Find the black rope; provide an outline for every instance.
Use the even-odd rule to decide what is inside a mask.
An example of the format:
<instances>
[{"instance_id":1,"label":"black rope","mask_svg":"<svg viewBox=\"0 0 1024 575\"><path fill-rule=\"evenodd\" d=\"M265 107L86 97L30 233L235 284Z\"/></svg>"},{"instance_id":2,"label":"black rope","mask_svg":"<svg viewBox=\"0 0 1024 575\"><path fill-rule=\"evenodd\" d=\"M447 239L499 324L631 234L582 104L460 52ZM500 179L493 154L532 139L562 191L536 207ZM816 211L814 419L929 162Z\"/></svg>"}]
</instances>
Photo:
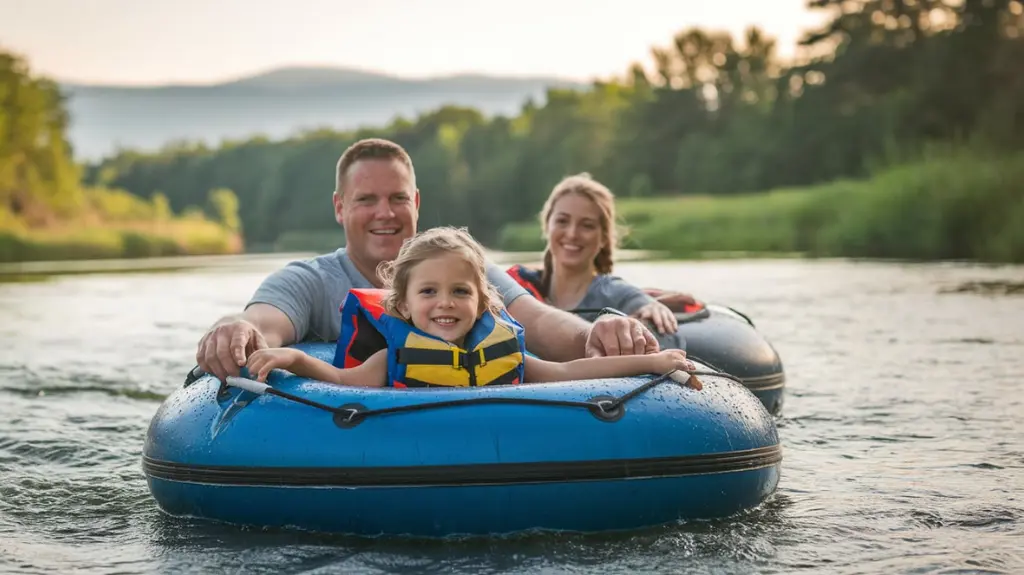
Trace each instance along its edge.
<instances>
[{"instance_id":1,"label":"black rope","mask_svg":"<svg viewBox=\"0 0 1024 575\"><path fill-rule=\"evenodd\" d=\"M638 395L670 379L673 372L668 372L657 377L646 383L635 388L631 391L610 402L606 411L612 411Z\"/></svg>"},{"instance_id":2,"label":"black rope","mask_svg":"<svg viewBox=\"0 0 1024 575\"><path fill-rule=\"evenodd\" d=\"M269 394L274 395L309 406L325 410L335 414L343 415L349 411L324 404L285 392L276 389L272 387L268 387L265 392Z\"/></svg>"},{"instance_id":3,"label":"black rope","mask_svg":"<svg viewBox=\"0 0 1024 575\"><path fill-rule=\"evenodd\" d=\"M601 312L609 308L576 308L568 311L568 313L579 315L588 314L596 314Z\"/></svg>"},{"instance_id":4,"label":"black rope","mask_svg":"<svg viewBox=\"0 0 1024 575\"><path fill-rule=\"evenodd\" d=\"M496 397L492 398L476 398L456 400L452 400L365 410L347 409L347 411L361 418L365 418L370 416L447 407L454 407L466 405L500 404L544 405L555 406L578 407L590 410L601 409L597 404L589 402L565 400L552 400L528 398Z\"/></svg>"},{"instance_id":5,"label":"black rope","mask_svg":"<svg viewBox=\"0 0 1024 575\"><path fill-rule=\"evenodd\" d=\"M676 382L670 377L675 370L656 377L617 398L605 398L588 401L559 400L528 398L496 397L486 397L441 401L373 409L359 409L347 406L335 407L321 403L270 387L266 388L266 393L329 412L341 418L341 423L353 425L371 416L473 405L494 404L507 404L573 407L586 409L596 416L607 416L612 414L627 402L658 385L667 381ZM702 375L727 378L742 384L742 380L730 374L714 371L695 371L677 370L692 376Z\"/></svg>"},{"instance_id":6,"label":"black rope","mask_svg":"<svg viewBox=\"0 0 1024 575\"><path fill-rule=\"evenodd\" d=\"M727 373L719 371L702 371L696 370L692 371L678 370L691 375L698 375L720 377L736 382L736 383L743 384L743 380L737 377Z\"/></svg>"},{"instance_id":7,"label":"black rope","mask_svg":"<svg viewBox=\"0 0 1024 575\"><path fill-rule=\"evenodd\" d=\"M717 375L731 379L739 383L743 383L742 379L723 372L719 367L704 359L687 352L686 357L688 360L702 364L718 372Z\"/></svg>"}]
</instances>

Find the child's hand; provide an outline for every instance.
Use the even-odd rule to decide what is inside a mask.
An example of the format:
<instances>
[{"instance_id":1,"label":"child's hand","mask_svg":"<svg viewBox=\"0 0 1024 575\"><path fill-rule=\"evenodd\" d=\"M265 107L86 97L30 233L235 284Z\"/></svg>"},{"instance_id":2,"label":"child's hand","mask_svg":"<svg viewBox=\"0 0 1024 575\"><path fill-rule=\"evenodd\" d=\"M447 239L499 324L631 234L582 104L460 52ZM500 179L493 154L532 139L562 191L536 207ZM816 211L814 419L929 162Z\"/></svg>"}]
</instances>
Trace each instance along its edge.
<instances>
[{"instance_id":1,"label":"child's hand","mask_svg":"<svg viewBox=\"0 0 1024 575\"><path fill-rule=\"evenodd\" d=\"M694 371L695 367L693 363L686 359L686 355L685 351L677 349L667 349L654 354L658 374L674 370Z\"/></svg>"},{"instance_id":2,"label":"child's hand","mask_svg":"<svg viewBox=\"0 0 1024 575\"><path fill-rule=\"evenodd\" d=\"M686 355L685 351L674 349L668 349L655 354L654 357L658 367L657 372L664 373L675 370L684 371L695 371L696 369L693 363L686 359ZM690 375L687 385L697 390L702 390L702 383L695 375Z\"/></svg>"},{"instance_id":3,"label":"child's hand","mask_svg":"<svg viewBox=\"0 0 1024 575\"><path fill-rule=\"evenodd\" d=\"M249 357L246 365L250 373L256 375L256 379L261 382L265 382L271 370L277 368L284 369L288 369L302 360L305 355L302 351L292 348L268 348L258 350L252 353Z\"/></svg>"}]
</instances>

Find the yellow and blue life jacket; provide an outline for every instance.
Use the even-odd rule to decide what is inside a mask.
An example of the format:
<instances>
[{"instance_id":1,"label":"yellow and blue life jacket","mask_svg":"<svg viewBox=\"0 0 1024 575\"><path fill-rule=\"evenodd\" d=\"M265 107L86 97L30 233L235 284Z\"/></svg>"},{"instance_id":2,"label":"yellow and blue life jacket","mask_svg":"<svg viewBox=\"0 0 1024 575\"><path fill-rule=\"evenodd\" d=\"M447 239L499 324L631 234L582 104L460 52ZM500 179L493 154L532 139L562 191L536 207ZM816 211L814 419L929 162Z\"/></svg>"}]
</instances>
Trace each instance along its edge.
<instances>
[{"instance_id":1,"label":"yellow and blue life jacket","mask_svg":"<svg viewBox=\"0 0 1024 575\"><path fill-rule=\"evenodd\" d=\"M387 314L381 302L387 291L378 289L351 289L341 307L342 323L333 364L337 367L350 368L361 364L379 350L387 348L389 386L397 387L466 387L490 385L517 384L523 381L524 372L525 338L523 328L502 309L498 316L488 310L477 320L466 337L465 349L422 331L403 320Z\"/></svg>"}]
</instances>

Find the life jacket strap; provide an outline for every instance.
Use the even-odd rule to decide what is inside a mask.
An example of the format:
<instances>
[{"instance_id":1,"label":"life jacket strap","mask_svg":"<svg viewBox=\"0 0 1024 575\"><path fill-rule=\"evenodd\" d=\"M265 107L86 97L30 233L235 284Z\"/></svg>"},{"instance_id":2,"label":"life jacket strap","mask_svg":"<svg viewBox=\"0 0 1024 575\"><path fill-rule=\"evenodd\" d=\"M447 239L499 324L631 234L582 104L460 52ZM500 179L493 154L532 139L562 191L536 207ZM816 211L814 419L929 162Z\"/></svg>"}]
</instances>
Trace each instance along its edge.
<instances>
[{"instance_id":1,"label":"life jacket strap","mask_svg":"<svg viewBox=\"0 0 1024 575\"><path fill-rule=\"evenodd\" d=\"M433 365L449 365L456 369L469 369L473 367L484 365L491 360L519 352L519 346L516 339L509 339L481 349L474 353L466 353L459 349L441 350L403 347L396 350L396 360L398 364Z\"/></svg>"}]
</instances>

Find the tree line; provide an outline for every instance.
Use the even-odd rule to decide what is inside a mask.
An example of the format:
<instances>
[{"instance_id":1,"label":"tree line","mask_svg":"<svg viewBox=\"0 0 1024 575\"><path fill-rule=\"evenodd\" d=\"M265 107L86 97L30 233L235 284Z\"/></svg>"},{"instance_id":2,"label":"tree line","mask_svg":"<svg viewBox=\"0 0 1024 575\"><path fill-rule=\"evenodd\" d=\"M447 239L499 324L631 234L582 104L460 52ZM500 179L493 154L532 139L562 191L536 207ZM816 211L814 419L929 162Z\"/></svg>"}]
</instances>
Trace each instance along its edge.
<instances>
[{"instance_id":1,"label":"tree line","mask_svg":"<svg viewBox=\"0 0 1024 575\"><path fill-rule=\"evenodd\" d=\"M236 197L233 192L224 188L207 190L202 201L174 212L171 200L161 194L138 194L83 182L83 168L74 162L66 133L70 119L65 106L65 97L53 81L32 74L26 61L14 53L0 51L0 262L12 261L146 256L232 252L241 249Z\"/></svg>"},{"instance_id":2,"label":"tree line","mask_svg":"<svg viewBox=\"0 0 1024 575\"><path fill-rule=\"evenodd\" d=\"M85 169L89 184L122 188L147 199L161 193L175 210L205 205L211 189L229 189L237 195L241 226L248 244L271 244L298 230L338 230L329 206L337 157L352 141L369 136L387 137L405 146L413 157L422 194L421 225L464 224L482 241L493 244L504 225L533 218L553 185L566 174L588 171L622 197L665 197L693 194L723 195L808 185L863 176L878 165L906 162L937 141L1000 152L1020 149L1024 143L1024 12L1020 0L810 0L807 8L830 13L827 26L804 37L799 56L788 62L778 56L775 39L754 27L737 39L726 33L695 29L682 30L665 46L653 47L651 66L635 65L619 77L596 81L586 90L549 90L543 103L527 101L517 116L488 118L472 108L446 107L381 127L348 131L316 130L278 142L259 137L215 146L177 142L154 154L126 150Z\"/></svg>"}]
</instances>

